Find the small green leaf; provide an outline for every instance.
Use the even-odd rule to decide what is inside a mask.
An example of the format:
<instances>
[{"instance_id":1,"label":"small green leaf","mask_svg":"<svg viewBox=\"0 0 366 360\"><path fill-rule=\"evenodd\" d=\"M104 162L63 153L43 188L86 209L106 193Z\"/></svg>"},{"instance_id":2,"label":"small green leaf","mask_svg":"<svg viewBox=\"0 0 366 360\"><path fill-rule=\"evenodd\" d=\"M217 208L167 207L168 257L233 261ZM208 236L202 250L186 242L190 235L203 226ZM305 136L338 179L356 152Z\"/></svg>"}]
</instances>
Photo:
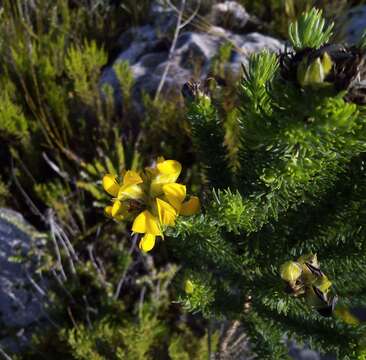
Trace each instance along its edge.
<instances>
[{"instance_id":1,"label":"small green leaf","mask_svg":"<svg viewBox=\"0 0 366 360\"><path fill-rule=\"evenodd\" d=\"M325 20L322 16L322 10L312 8L309 12L305 12L298 20L294 22L289 25L289 38L291 43L295 50L298 50L306 48L314 48L316 49L327 43L332 35L332 31L334 23L329 24L326 28L325 24Z\"/></svg>"}]
</instances>

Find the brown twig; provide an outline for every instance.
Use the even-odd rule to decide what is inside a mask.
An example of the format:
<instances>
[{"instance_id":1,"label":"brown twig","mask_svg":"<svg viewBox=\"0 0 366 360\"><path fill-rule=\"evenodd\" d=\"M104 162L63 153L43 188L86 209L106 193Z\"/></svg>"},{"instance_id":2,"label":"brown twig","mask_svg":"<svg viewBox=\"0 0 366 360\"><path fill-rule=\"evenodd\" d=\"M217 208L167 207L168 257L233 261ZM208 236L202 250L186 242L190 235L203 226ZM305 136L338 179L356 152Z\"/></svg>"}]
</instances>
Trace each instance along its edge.
<instances>
[{"instance_id":1,"label":"brown twig","mask_svg":"<svg viewBox=\"0 0 366 360\"><path fill-rule=\"evenodd\" d=\"M192 14L183 22L183 17L186 5L186 0L181 0L179 9L172 4L171 1L167 0L167 5L177 13L177 21L175 29L171 46L169 50L168 57L166 64L155 95L154 102L158 101L161 92L167 77L174 55L177 43L178 38L181 30L191 22L197 14L199 10L200 6L200 0L198 0L198 4L196 8Z\"/></svg>"}]
</instances>

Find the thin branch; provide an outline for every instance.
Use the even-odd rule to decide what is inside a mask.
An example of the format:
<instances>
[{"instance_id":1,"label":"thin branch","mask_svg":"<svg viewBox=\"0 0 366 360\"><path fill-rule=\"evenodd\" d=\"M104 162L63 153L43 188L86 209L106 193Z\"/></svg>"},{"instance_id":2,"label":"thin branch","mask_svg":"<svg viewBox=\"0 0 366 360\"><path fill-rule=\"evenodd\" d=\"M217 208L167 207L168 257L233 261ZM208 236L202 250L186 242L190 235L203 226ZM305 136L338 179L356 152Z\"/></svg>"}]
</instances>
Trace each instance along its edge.
<instances>
[{"instance_id":1,"label":"thin branch","mask_svg":"<svg viewBox=\"0 0 366 360\"><path fill-rule=\"evenodd\" d=\"M161 92L167 77L171 64L176 46L179 35L180 29L181 24L186 2L186 0L181 0L181 3L177 18L177 22L176 27L174 33L173 39L168 55L168 59L161 78L156 92L154 102L158 101Z\"/></svg>"},{"instance_id":2,"label":"thin branch","mask_svg":"<svg viewBox=\"0 0 366 360\"><path fill-rule=\"evenodd\" d=\"M244 334L239 335L237 339L235 341L231 346L234 350L234 351L240 347L243 347L243 344L248 344L248 337L246 333L242 333ZM251 357L248 360L253 358Z\"/></svg>"},{"instance_id":3,"label":"thin branch","mask_svg":"<svg viewBox=\"0 0 366 360\"><path fill-rule=\"evenodd\" d=\"M75 300L71 294L64 285L62 281L56 272L54 268L52 268L51 271L51 273L56 280L61 289L63 290L72 303L76 303L76 301Z\"/></svg>"},{"instance_id":4,"label":"thin branch","mask_svg":"<svg viewBox=\"0 0 366 360\"><path fill-rule=\"evenodd\" d=\"M86 295L83 295L82 297L84 302L86 306L86 318L88 326L91 330L92 327L92 324L89 313L90 312L90 308Z\"/></svg>"},{"instance_id":5,"label":"thin branch","mask_svg":"<svg viewBox=\"0 0 366 360\"><path fill-rule=\"evenodd\" d=\"M165 0L166 4L173 10L178 14L179 12L178 8L174 5L172 3L170 0Z\"/></svg>"},{"instance_id":6,"label":"thin branch","mask_svg":"<svg viewBox=\"0 0 366 360\"><path fill-rule=\"evenodd\" d=\"M77 329L78 329L78 325L76 321L74 316L73 315L71 308L68 305L67 310L68 314L72 323L73 323L73 327Z\"/></svg>"},{"instance_id":7,"label":"thin branch","mask_svg":"<svg viewBox=\"0 0 366 360\"><path fill-rule=\"evenodd\" d=\"M120 294L127 272L129 267L126 267L123 272L119 281L116 291L114 295L114 299L117 300ZM136 244L138 236L138 234L133 235L133 239L132 243L128 252L129 255L131 255L134 248Z\"/></svg>"},{"instance_id":8,"label":"thin branch","mask_svg":"<svg viewBox=\"0 0 366 360\"><path fill-rule=\"evenodd\" d=\"M59 234L59 235L63 240L67 246L68 249L74 261L78 262L79 260L75 250L69 239L69 238L61 226L56 222L55 221L55 226Z\"/></svg>"},{"instance_id":9,"label":"thin branch","mask_svg":"<svg viewBox=\"0 0 366 360\"><path fill-rule=\"evenodd\" d=\"M70 181L70 178L68 174L60 169L47 155L45 152L42 152L42 156L47 163L52 169L53 170L61 177L66 180Z\"/></svg>"},{"instance_id":10,"label":"thin branch","mask_svg":"<svg viewBox=\"0 0 366 360\"><path fill-rule=\"evenodd\" d=\"M190 23L197 15L200 8L201 2L201 0L198 0L197 3L196 9L193 12L180 26L180 30L182 29Z\"/></svg>"},{"instance_id":11,"label":"thin branch","mask_svg":"<svg viewBox=\"0 0 366 360\"><path fill-rule=\"evenodd\" d=\"M54 231L53 232L51 228L50 234L51 232L51 238L53 242L56 255L57 268L61 273L61 274L63 281L67 281L67 277L62 264L62 259L60 250L58 245L57 242Z\"/></svg>"},{"instance_id":12,"label":"thin branch","mask_svg":"<svg viewBox=\"0 0 366 360\"><path fill-rule=\"evenodd\" d=\"M58 251L57 257L62 267L62 260L60 251L57 244L57 239L59 240L62 246L65 251L65 254L68 260L71 271L74 275L76 275L76 271L73 259L70 252L69 248L66 243L65 240L60 232L60 228L55 221L52 209L48 209L48 216L47 216L51 234L52 238L54 242L57 246L56 250Z\"/></svg>"},{"instance_id":13,"label":"thin branch","mask_svg":"<svg viewBox=\"0 0 366 360\"><path fill-rule=\"evenodd\" d=\"M104 279L106 278L106 271L103 262L98 256L94 256L93 252L94 246L91 250L91 255L92 255L95 262L95 263ZM95 238L95 242L97 242L101 231L101 225L99 225L96 232Z\"/></svg>"},{"instance_id":14,"label":"thin branch","mask_svg":"<svg viewBox=\"0 0 366 360\"><path fill-rule=\"evenodd\" d=\"M91 244L87 246L87 248L90 260L98 275L99 280L102 282L105 287L107 287L107 283L105 279L105 275L102 270L99 266L94 256L93 251L93 244Z\"/></svg>"},{"instance_id":15,"label":"thin branch","mask_svg":"<svg viewBox=\"0 0 366 360\"><path fill-rule=\"evenodd\" d=\"M37 283L32 277L29 273L27 269L26 272L26 276L29 281L37 292L38 293L42 296L40 297L45 297L47 296L46 292L42 289L40 285L37 284Z\"/></svg>"},{"instance_id":16,"label":"thin branch","mask_svg":"<svg viewBox=\"0 0 366 360\"><path fill-rule=\"evenodd\" d=\"M139 317L141 317L142 313L143 305L145 297L146 290L146 286L143 286L143 287L140 293L139 304L138 309L139 307Z\"/></svg>"},{"instance_id":17,"label":"thin branch","mask_svg":"<svg viewBox=\"0 0 366 360\"><path fill-rule=\"evenodd\" d=\"M22 194L25 199L26 203L28 204L31 211L36 215L40 217L42 221L46 223L46 219L44 216L31 199L21 185L16 176L15 173L13 161L12 159L11 164L11 169L12 177L16 186Z\"/></svg>"},{"instance_id":18,"label":"thin branch","mask_svg":"<svg viewBox=\"0 0 366 360\"><path fill-rule=\"evenodd\" d=\"M240 325L240 322L237 320L235 320L226 331L226 334L225 334L223 339L222 339L220 347L220 354L222 354L225 356L227 356L227 354L229 343L232 339L236 331Z\"/></svg>"},{"instance_id":19,"label":"thin branch","mask_svg":"<svg viewBox=\"0 0 366 360\"><path fill-rule=\"evenodd\" d=\"M3 358L5 360L12 360L12 359L2 348L1 346L0 348L0 354Z\"/></svg>"}]
</instances>

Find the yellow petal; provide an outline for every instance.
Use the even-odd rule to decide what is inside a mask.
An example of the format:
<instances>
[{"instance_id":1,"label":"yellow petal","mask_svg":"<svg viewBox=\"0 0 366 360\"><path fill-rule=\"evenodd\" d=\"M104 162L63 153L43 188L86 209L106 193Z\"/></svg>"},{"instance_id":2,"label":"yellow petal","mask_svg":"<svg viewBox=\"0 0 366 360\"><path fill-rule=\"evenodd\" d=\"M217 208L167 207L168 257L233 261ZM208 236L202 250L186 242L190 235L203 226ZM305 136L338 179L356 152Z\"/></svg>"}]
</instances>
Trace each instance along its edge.
<instances>
[{"instance_id":1,"label":"yellow petal","mask_svg":"<svg viewBox=\"0 0 366 360\"><path fill-rule=\"evenodd\" d=\"M185 284L184 289L187 294L192 294L194 290L194 286L191 280L186 280Z\"/></svg>"},{"instance_id":2,"label":"yellow petal","mask_svg":"<svg viewBox=\"0 0 366 360\"><path fill-rule=\"evenodd\" d=\"M164 184L162 188L165 195L170 204L178 211L180 210L182 203L184 200L186 196L186 186L181 184L176 183L172 183L170 184Z\"/></svg>"},{"instance_id":3,"label":"yellow petal","mask_svg":"<svg viewBox=\"0 0 366 360\"><path fill-rule=\"evenodd\" d=\"M115 201L114 201L111 211L111 215L114 217L118 215L122 210L123 207L121 202L117 200Z\"/></svg>"},{"instance_id":4,"label":"yellow petal","mask_svg":"<svg viewBox=\"0 0 366 360\"><path fill-rule=\"evenodd\" d=\"M165 161L164 157L161 156L157 158L157 163L161 163Z\"/></svg>"},{"instance_id":5,"label":"yellow petal","mask_svg":"<svg viewBox=\"0 0 366 360\"><path fill-rule=\"evenodd\" d=\"M161 232L159 227L159 223L158 219L154 216L147 210L145 210L138 215L133 222L132 231L136 233L148 233L154 235L161 235Z\"/></svg>"},{"instance_id":6,"label":"yellow petal","mask_svg":"<svg viewBox=\"0 0 366 360\"><path fill-rule=\"evenodd\" d=\"M280 268L280 275L282 279L288 282L293 282L297 280L301 275L302 273L302 269L300 264L296 262L292 261L288 261L284 263L283 263Z\"/></svg>"},{"instance_id":7,"label":"yellow petal","mask_svg":"<svg viewBox=\"0 0 366 360\"><path fill-rule=\"evenodd\" d=\"M112 206L106 206L104 210L105 215L111 217L112 217Z\"/></svg>"},{"instance_id":8,"label":"yellow petal","mask_svg":"<svg viewBox=\"0 0 366 360\"><path fill-rule=\"evenodd\" d=\"M178 177L180 174L182 168L181 164L177 161L173 160L166 160L161 162L157 163L157 168L161 174L175 176L175 179L170 182L175 182L175 181Z\"/></svg>"},{"instance_id":9,"label":"yellow petal","mask_svg":"<svg viewBox=\"0 0 366 360\"><path fill-rule=\"evenodd\" d=\"M182 168L180 162L173 160L164 160L164 161L157 163L155 171L152 172L153 178L151 185L151 196L155 197L162 194L162 187L164 184L173 183L176 181L180 174Z\"/></svg>"},{"instance_id":10,"label":"yellow petal","mask_svg":"<svg viewBox=\"0 0 366 360\"><path fill-rule=\"evenodd\" d=\"M142 183L143 181L139 174L137 172L130 170L126 172L123 178L123 185L125 186L130 185L134 185Z\"/></svg>"},{"instance_id":11,"label":"yellow petal","mask_svg":"<svg viewBox=\"0 0 366 360\"><path fill-rule=\"evenodd\" d=\"M327 293L330 288L332 285L331 281L327 278L328 277L324 275L322 276L316 280L314 284L318 289L324 293Z\"/></svg>"},{"instance_id":12,"label":"yellow petal","mask_svg":"<svg viewBox=\"0 0 366 360\"><path fill-rule=\"evenodd\" d=\"M358 325L360 324L360 320L352 314L348 308L344 306L343 307L339 306L335 309L335 315L346 323L350 325Z\"/></svg>"},{"instance_id":13,"label":"yellow petal","mask_svg":"<svg viewBox=\"0 0 366 360\"><path fill-rule=\"evenodd\" d=\"M115 197L117 196L120 186L117 181L117 177L116 175L108 174L103 177L103 182L102 180L104 190L110 194L111 195Z\"/></svg>"},{"instance_id":14,"label":"yellow petal","mask_svg":"<svg viewBox=\"0 0 366 360\"><path fill-rule=\"evenodd\" d=\"M139 246L140 249L146 252L150 251L154 246L155 244L155 235L147 233L147 234L144 235L140 241Z\"/></svg>"},{"instance_id":15,"label":"yellow petal","mask_svg":"<svg viewBox=\"0 0 366 360\"><path fill-rule=\"evenodd\" d=\"M200 202L199 198L195 196L191 196L189 200L183 203L180 210L180 214L182 215L189 216L198 213L200 210Z\"/></svg>"},{"instance_id":16,"label":"yellow petal","mask_svg":"<svg viewBox=\"0 0 366 360\"><path fill-rule=\"evenodd\" d=\"M177 214L176 210L168 203L158 198L156 200L160 223L163 225L172 226L175 224L175 221Z\"/></svg>"},{"instance_id":17,"label":"yellow petal","mask_svg":"<svg viewBox=\"0 0 366 360\"><path fill-rule=\"evenodd\" d=\"M127 199L135 199L133 200L141 199L143 196L143 191L140 185L134 184L132 185L124 185L121 187L120 188L118 192L118 199L122 200Z\"/></svg>"}]
</instances>

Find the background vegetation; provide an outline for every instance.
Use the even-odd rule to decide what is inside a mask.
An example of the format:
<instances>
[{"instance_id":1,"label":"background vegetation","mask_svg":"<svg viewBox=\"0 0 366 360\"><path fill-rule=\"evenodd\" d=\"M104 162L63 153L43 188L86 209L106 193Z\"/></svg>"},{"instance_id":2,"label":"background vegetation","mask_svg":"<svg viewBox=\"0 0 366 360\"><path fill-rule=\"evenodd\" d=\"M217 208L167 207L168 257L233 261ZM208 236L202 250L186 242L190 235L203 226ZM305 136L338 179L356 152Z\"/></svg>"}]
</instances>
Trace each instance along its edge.
<instances>
[{"instance_id":1,"label":"background vegetation","mask_svg":"<svg viewBox=\"0 0 366 360\"><path fill-rule=\"evenodd\" d=\"M146 95L144 99L145 111L143 115L134 109L131 97L134 79L127 63L121 63L116 70L124 97L123 103L115 103L111 88L105 86L100 90L99 80L102 69L112 64L119 50L118 39L123 31L150 21L147 15L151 1L34 0L4 0L1 5L0 38L0 140L0 160L1 164L0 205L18 210L35 226L49 235L44 248L34 248L32 253L42 259L36 275L48 279L50 286L45 298L50 317L38 330L31 345L18 355L18 359L58 359L205 359L220 346L219 332L198 314L190 315L178 304L172 303L181 291L184 280L179 272L180 261L162 241L153 256L142 254L124 224L114 222L104 216L103 209L109 198L103 191L100 180L105 172L119 173L124 169L142 169L160 155L180 161L184 168L183 181L197 194L207 188L192 146L192 136L182 99L155 102ZM314 4L325 8L331 19L356 2L270 0L264 1L241 1L250 13L259 18L261 31L284 37L289 21ZM214 94L221 106L225 142L234 168L238 150L236 146L237 126L233 120L238 99L235 80ZM203 1L200 16L191 24L196 30L204 31L207 24L202 18L213 3ZM220 75L220 63L225 62L225 48L222 48L212 75Z\"/></svg>"}]
</instances>

